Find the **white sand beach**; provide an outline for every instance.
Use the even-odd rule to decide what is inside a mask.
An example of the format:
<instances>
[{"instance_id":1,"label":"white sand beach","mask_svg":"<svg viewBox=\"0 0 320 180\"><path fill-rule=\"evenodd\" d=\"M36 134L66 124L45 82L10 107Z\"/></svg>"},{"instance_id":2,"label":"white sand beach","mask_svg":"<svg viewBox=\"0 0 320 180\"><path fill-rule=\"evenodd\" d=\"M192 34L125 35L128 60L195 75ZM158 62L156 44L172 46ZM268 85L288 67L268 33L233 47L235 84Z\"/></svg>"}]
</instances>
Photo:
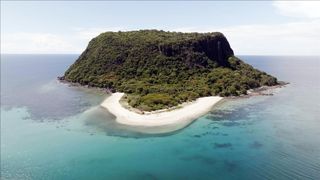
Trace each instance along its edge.
<instances>
[{"instance_id":1,"label":"white sand beach","mask_svg":"<svg viewBox=\"0 0 320 180\"><path fill-rule=\"evenodd\" d=\"M136 126L152 127L165 126L179 124L187 125L199 117L205 114L211 110L213 105L214 105L222 99L222 97L214 96L198 98L196 101L191 102L182 104L182 107L168 111L151 113L141 114L131 111L121 105L119 101L125 93L114 93L109 97L102 102L101 106L105 108L112 114L116 116L116 122L127 125Z\"/></svg>"}]
</instances>

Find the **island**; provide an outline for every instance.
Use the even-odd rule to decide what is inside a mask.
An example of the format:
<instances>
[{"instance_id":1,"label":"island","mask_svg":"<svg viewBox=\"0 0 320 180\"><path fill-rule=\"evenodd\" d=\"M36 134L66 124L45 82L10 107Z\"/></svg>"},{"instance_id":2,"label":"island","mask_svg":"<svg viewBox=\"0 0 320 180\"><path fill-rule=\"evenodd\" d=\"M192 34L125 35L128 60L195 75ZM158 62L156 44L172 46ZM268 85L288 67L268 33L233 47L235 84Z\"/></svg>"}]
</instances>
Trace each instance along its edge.
<instances>
[{"instance_id":1,"label":"island","mask_svg":"<svg viewBox=\"0 0 320 180\"><path fill-rule=\"evenodd\" d=\"M123 124L138 126L163 126L178 123L188 124L198 117L207 113L222 97L247 95L247 91L261 87L275 86L279 84L276 78L255 68L236 57L226 37L221 32L203 33L193 33L171 32L159 30L137 30L139 31L113 32L105 32L92 39L85 50L60 79L69 82L91 87L96 87L105 89L113 94L100 105L116 116L116 121Z\"/></svg>"}]
</instances>

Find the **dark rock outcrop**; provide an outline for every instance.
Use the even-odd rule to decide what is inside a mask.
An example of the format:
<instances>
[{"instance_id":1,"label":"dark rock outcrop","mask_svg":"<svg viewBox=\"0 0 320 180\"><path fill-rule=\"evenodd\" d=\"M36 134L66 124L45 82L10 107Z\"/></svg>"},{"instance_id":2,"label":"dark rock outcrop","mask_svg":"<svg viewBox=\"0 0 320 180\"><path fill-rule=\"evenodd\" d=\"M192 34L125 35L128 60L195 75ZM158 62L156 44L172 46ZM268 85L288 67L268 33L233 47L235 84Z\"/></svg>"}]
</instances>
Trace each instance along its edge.
<instances>
[{"instance_id":1,"label":"dark rock outcrop","mask_svg":"<svg viewBox=\"0 0 320 180\"><path fill-rule=\"evenodd\" d=\"M230 46L230 44L222 33L216 33L213 35L209 35L205 37L195 40L196 39L190 40L188 40L177 45L170 44L160 45L159 47L159 51L163 54L167 56L174 56L188 52L193 51L201 53L205 53L205 55L211 59L216 60L220 66L228 66L228 59L229 57L234 55L234 53Z\"/></svg>"}]
</instances>

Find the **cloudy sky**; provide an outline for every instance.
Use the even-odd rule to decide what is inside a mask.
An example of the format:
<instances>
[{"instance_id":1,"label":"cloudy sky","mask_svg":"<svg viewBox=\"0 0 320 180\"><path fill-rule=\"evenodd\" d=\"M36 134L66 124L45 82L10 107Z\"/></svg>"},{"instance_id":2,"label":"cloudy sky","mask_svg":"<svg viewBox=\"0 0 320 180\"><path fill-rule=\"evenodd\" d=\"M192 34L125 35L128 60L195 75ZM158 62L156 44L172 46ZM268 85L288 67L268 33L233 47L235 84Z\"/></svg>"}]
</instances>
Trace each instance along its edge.
<instances>
[{"instance_id":1,"label":"cloudy sky","mask_svg":"<svg viewBox=\"0 0 320 180\"><path fill-rule=\"evenodd\" d=\"M210 32L219 31L225 34L236 54L241 55L320 55L320 2L312 1L265 1L261 2L253 1L224 2L214 1L210 2L206 1L200 2L159 1L147 2L143 1L135 2L109 2L105 1L89 2L84 1L52 2L17 2L1 1L1 53L70 53L77 54L82 52L87 45L90 39L105 31L148 29L159 29L172 31L193 32Z\"/></svg>"}]
</instances>

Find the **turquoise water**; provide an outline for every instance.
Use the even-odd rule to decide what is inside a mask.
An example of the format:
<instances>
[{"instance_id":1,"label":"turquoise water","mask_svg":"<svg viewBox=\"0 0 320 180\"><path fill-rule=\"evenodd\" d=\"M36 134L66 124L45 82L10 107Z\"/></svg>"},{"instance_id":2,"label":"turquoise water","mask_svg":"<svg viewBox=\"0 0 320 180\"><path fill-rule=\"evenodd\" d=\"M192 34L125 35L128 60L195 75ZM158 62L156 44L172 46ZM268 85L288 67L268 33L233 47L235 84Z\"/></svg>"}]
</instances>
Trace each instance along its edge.
<instances>
[{"instance_id":1,"label":"turquoise water","mask_svg":"<svg viewBox=\"0 0 320 180\"><path fill-rule=\"evenodd\" d=\"M241 57L247 62L290 83L287 87L278 89L273 96L263 96L239 99L229 99L219 104L208 114L200 118L185 129L173 133L161 135L149 135L137 132L125 126L117 125L114 121L114 117L97 106L108 95L98 90L70 87L55 80L76 59L77 55L1 55L1 179L320 179L320 57L303 57L247 56Z\"/></svg>"}]
</instances>

